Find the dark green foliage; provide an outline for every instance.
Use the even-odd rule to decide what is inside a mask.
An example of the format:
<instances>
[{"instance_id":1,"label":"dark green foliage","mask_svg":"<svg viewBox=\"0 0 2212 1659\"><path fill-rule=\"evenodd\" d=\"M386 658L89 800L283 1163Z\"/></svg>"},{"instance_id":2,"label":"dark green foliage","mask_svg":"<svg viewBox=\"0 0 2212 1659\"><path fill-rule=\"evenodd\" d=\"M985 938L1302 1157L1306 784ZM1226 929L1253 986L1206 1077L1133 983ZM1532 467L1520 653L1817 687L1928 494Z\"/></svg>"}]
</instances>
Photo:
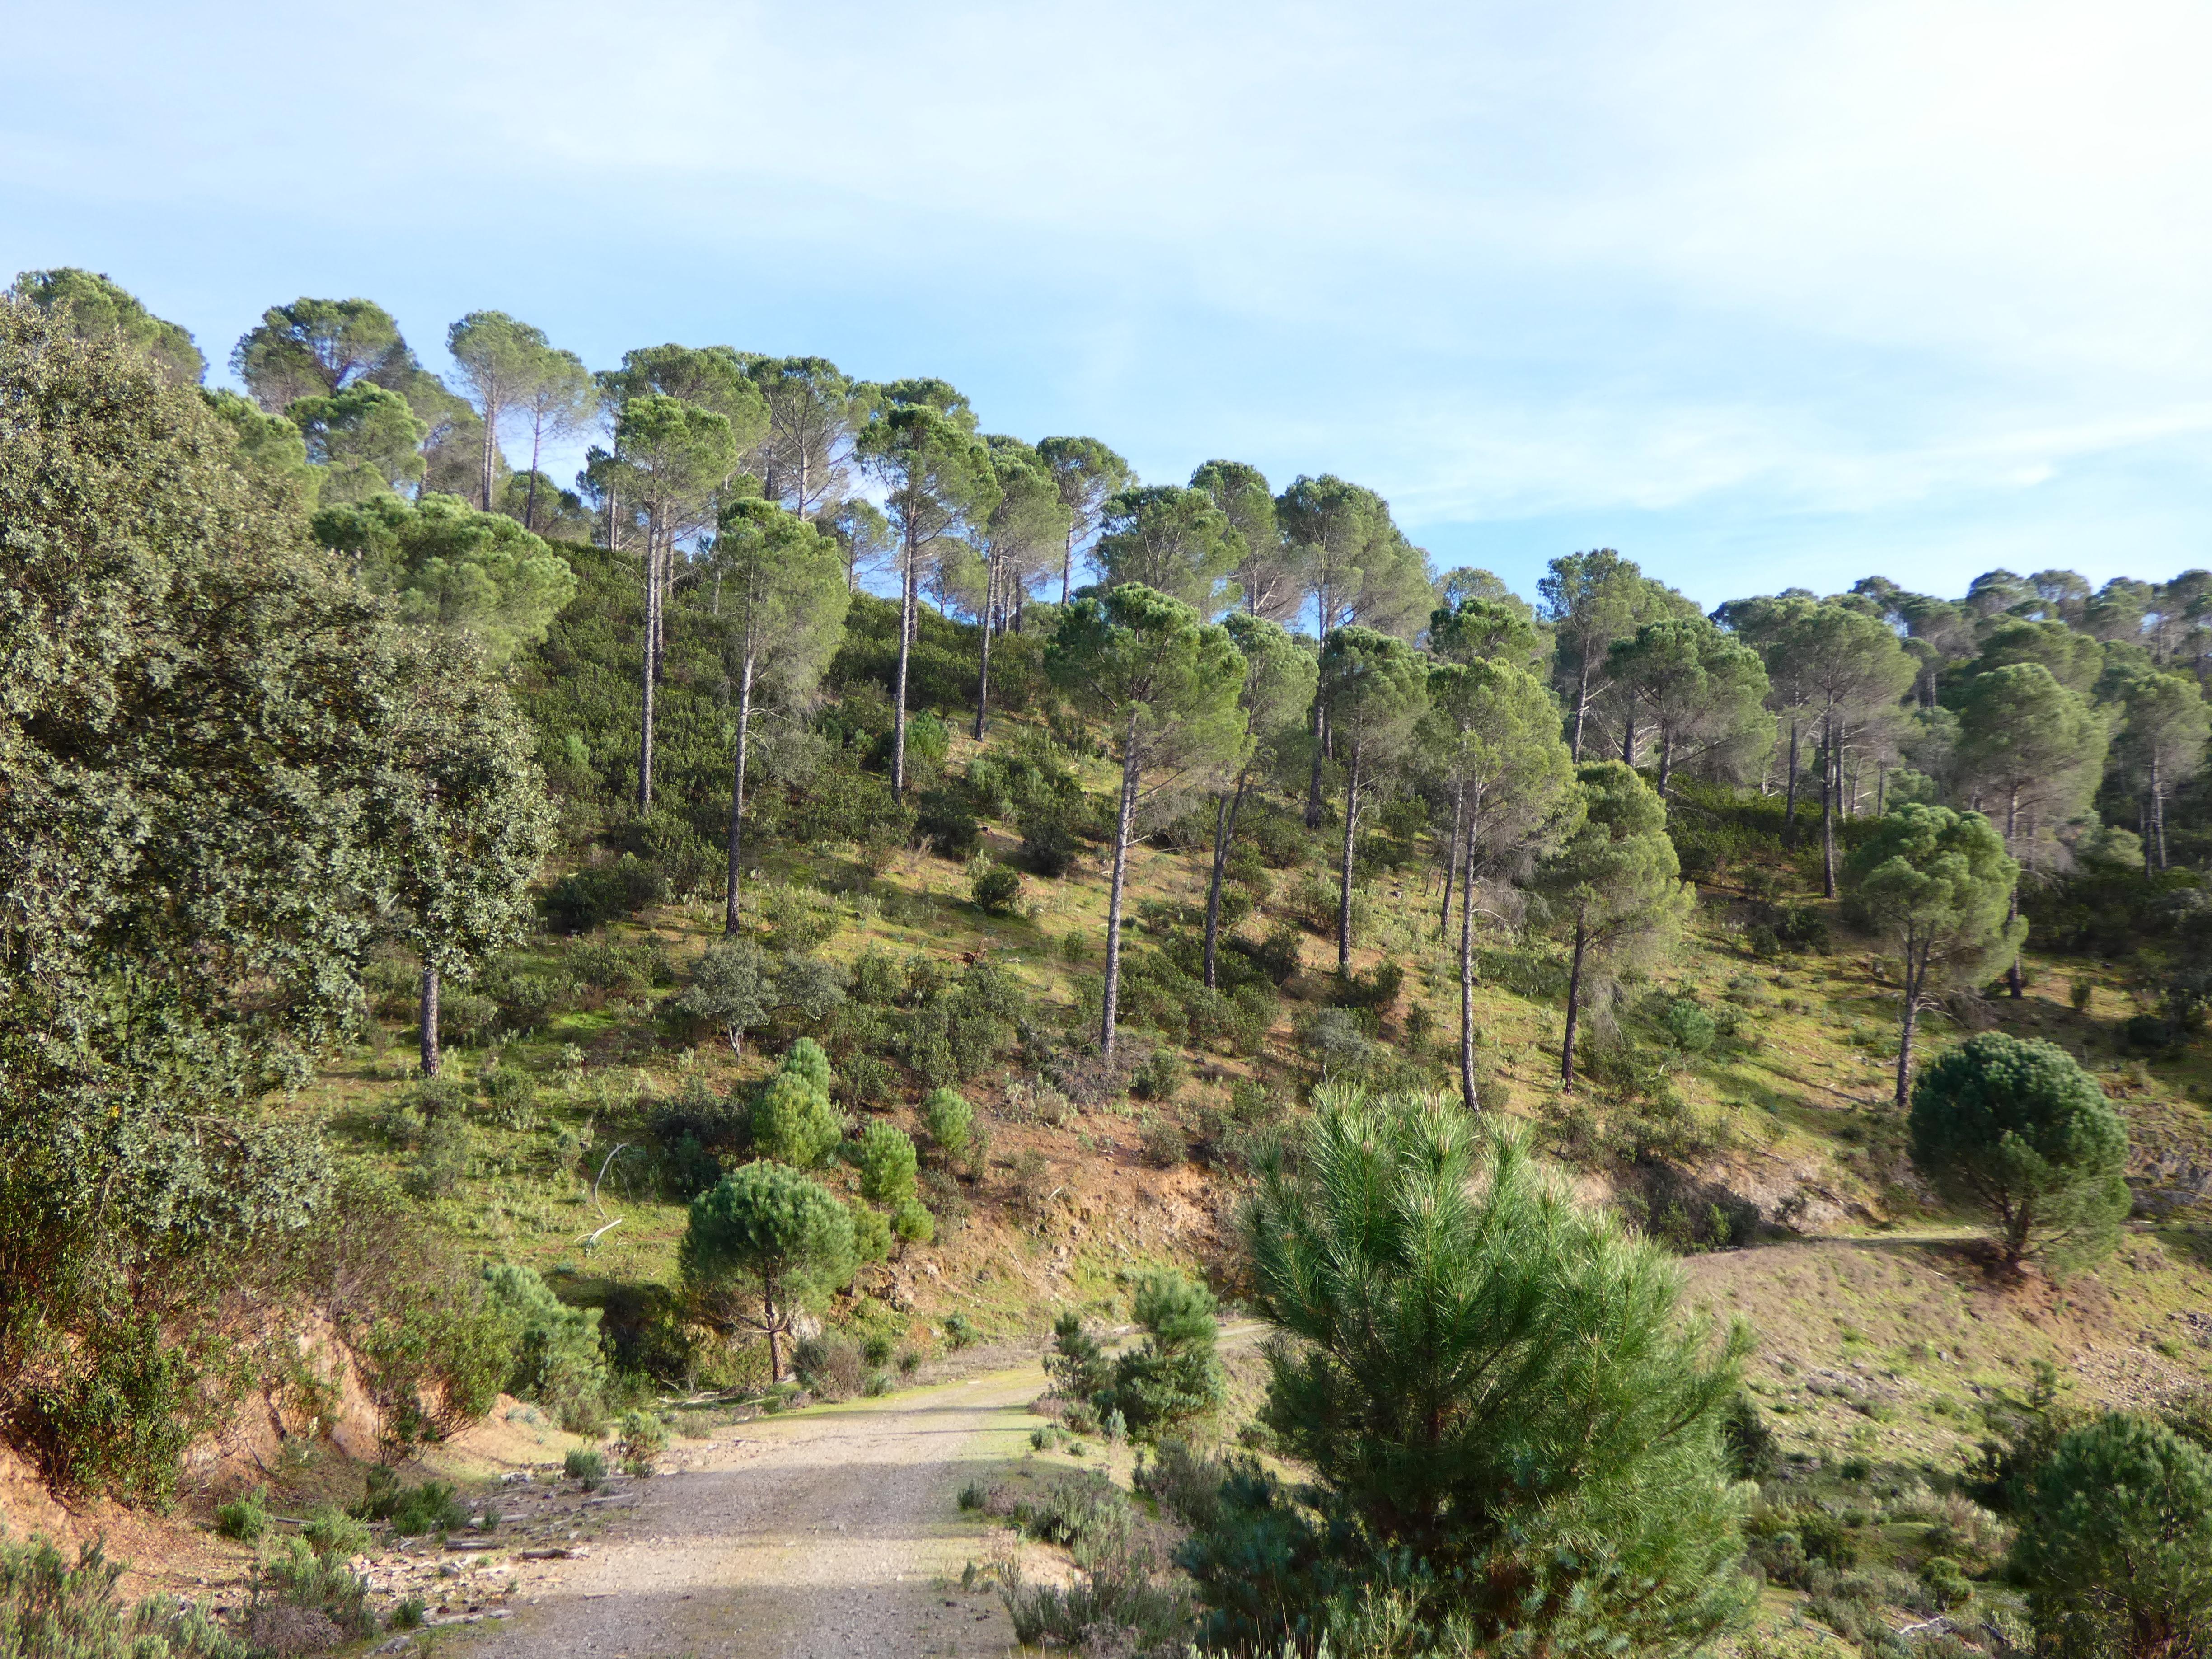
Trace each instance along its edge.
<instances>
[{"instance_id":1,"label":"dark green foliage","mask_svg":"<svg viewBox=\"0 0 2212 1659\"><path fill-rule=\"evenodd\" d=\"M879 1121L869 1124L859 1140L860 1188L862 1197L888 1209L915 1196L917 1157L913 1141L905 1133L890 1124Z\"/></svg>"},{"instance_id":2,"label":"dark green foliage","mask_svg":"<svg viewBox=\"0 0 2212 1659\"><path fill-rule=\"evenodd\" d=\"M1119 1411L1132 1437L1152 1438L1217 1411L1224 1396L1225 1382L1215 1349L1218 1327L1214 1297L1202 1285L1170 1269L1146 1273L1136 1281L1132 1316L1146 1334L1144 1342L1115 1359L1111 1385L1094 1400L1099 1412Z\"/></svg>"},{"instance_id":3,"label":"dark green foliage","mask_svg":"<svg viewBox=\"0 0 2212 1659\"><path fill-rule=\"evenodd\" d=\"M605 1456L599 1449L589 1448L575 1448L569 1450L564 1456L563 1473L566 1478L578 1481L588 1490L595 1487L605 1480L607 1472Z\"/></svg>"},{"instance_id":4,"label":"dark green foliage","mask_svg":"<svg viewBox=\"0 0 2212 1659\"><path fill-rule=\"evenodd\" d=\"M964 794L951 787L922 791L917 801L914 833L915 843L948 860L965 860L975 853L981 842L981 823Z\"/></svg>"},{"instance_id":5,"label":"dark green foliage","mask_svg":"<svg viewBox=\"0 0 2212 1659\"><path fill-rule=\"evenodd\" d=\"M1914 1165L1954 1203L1982 1211L1995 1222L2008 1262L2016 1264L2031 1254L2059 1267L2092 1262L2111 1250L2132 1201L2125 1179L2127 1128L2094 1081L2062 1049L2051 1042L1984 1032L1947 1053L1924 1070L1915 1086L1910 1124Z\"/></svg>"},{"instance_id":6,"label":"dark green foliage","mask_svg":"<svg viewBox=\"0 0 2212 1659\"><path fill-rule=\"evenodd\" d=\"M216 1506L216 1526L218 1535L245 1543L258 1543L266 1534L270 1525L266 1486L257 1487Z\"/></svg>"},{"instance_id":7,"label":"dark green foliage","mask_svg":"<svg viewBox=\"0 0 2212 1659\"><path fill-rule=\"evenodd\" d=\"M1059 1315L1054 1322L1053 1351L1045 1358L1045 1367L1054 1393L1065 1401L1089 1403L1109 1387L1113 1371L1099 1342L1079 1314L1070 1310Z\"/></svg>"},{"instance_id":8,"label":"dark green foliage","mask_svg":"<svg viewBox=\"0 0 2212 1659\"><path fill-rule=\"evenodd\" d=\"M454 1497L452 1486L429 1482L407 1486L388 1466L378 1465L367 1471L364 1498L353 1512L363 1521L391 1521L395 1532L408 1536L453 1529L465 1523L466 1517Z\"/></svg>"},{"instance_id":9,"label":"dark green foliage","mask_svg":"<svg viewBox=\"0 0 2212 1659\"><path fill-rule=\"evenodd\" d=\"M966 1099L950 1088L938 1088L925 1097L920 1109L927 1131L945 1158L957 1158L967 1151L972 1135L973 1108Z\"/></svg>"},{"instance_id":10,"label":"dark green foliage","mask_svg":"<svg viewBox=\"0 0 2212 1659\"><path fill-rule=\"evenodd\" d=\"M270 1090L295 1085L359 1008L359 970L380 929L441 919L418 943L442 952L503 933L545 829L519 728L465 647L409 634L309 540L294 499L240 471L233 430L119 343L44 338L35 310L0 314L0 633L18 644L0 664L0 705L12 710L0 749L0 955L12 968L0 982L0 1422L55 1483L159 1500L173 1485L175 1458L216 1397L202 1373L235 1357L215 1319L225 1294L281 1280L333 1198L334 1171L313 1136L252 1108ZM503 821L471 821L465 858L453 838L473 801L495 799L515 810Z\"/></svg>"},{"instance_id":11,"label":"dark green foliage","mask_svg":"<svg viewBox=\"0 0 2212 1659\"><path fill-rule=\"evenodd\" d=\"M1248 1473L1224 1487L1222 1520L1194 1539L1183 1558L1212 1608L1212 1639L1272 1646L1286 1636L1305 1639L1345 1613L1329 1601L1341 1586L1386 1589L1413 1626L1472 1645L1534 1644L1564 1651L1689 1652L1734 1622L1747 1603L1722 1435L1742 1341L1711 1351L1705 1331L1680 1320L1675 1270L1654 1250L1626 1242L1606 1217L1579 1208L1511 1133L1480 1130L1457 1111L1367 1098L1349 1090L1323 1097L1291 1167L1267 1168L1243 1222L1257 1309L1297 1343L1272 1350L1267 1421L1287 1455L1314 1470L1314 1485L1294 1491Z\"/></svg>"},{"instance_id":12,"label":"dark green foliage","mask_svg":"<svg viewBox=\"0 0 2212 1659\"><path fill-rule=\"evenodd\" d=\"M1780 1449L1776 1438L1756 1401L1747 1392L1740 1390L1729 1402L1723 1424L1723 1434L1731 1471L1737 1480L1761 1480L1771 1474L1780 1461Z\"/></svg>"},{"instance_id":13,"label":"dark green foliage","mask_svg":"<svg viewBox=\"0 0 2212 1659\"><path fill-rule=\"evenodd\" d=\"M678 1260L685 1279L707 1295L738 1294L758 1298L726 1306L726 1317L762 1331L769 1339L772 1375L781 1379L781 1339L797 1315L851 1280L856 1264L853 1213L826 1190L785 1165L766 1162L745 1165L692 1202Z\"/></svg>"},{"instance_id":14,"label":"dark green foliage","mask_svg":"<svg viewBox=\"0 0 2212 1659\"><path fill-rule=\"evenodd\" d=\"M101 1542L83 1546L72 1564L45 1537L21 1542L0 1540L0 1652L28 1659L247 1659L247 1650L196 1605L180 1607L174 1595L149 1597L133 1609L122 1602L115 1589L125 1564L107 1559Z\"/></svg>"},{"instance_id":15,"label":"dark green foliage","mask_svg":"<svg viewBox=\"0 0 2212 1659\"><path fill-rule=\"evenodd\" d=\"M1012 911L1022 891L1021 878L1016 872L1002 865L994 864L976 875L971 887L972 898L979 907L991 913L1003 915Z\"/></svg>"},{"instance_id":16,"label":"dark green foliage","mask_svg":"<svg viewBox=\"0 0 2212 1659\"><path fill-rule=\"evenodd\" d=\"M607 1377L599 1336L600 1312L598 1309L571 1307L559 1301L534 1268L503 1263L483 1270L488 1297L493 1314L505 1324L514 1360L504 1386L508 1393L547 1407L562 1427L573 1432L594 1431L604 1419L601 1393Z\"/></svg>"},{"instance_id":17,"label":"dark green foliage","mask_svg":"<svg viewBox=\"0 0 2212 1659\"><path fill-rule=\"evenodd\" d=\"M2012 1577L2027 1586L2039 1650L2071 1659L2150 1659L2201 1651L2212 1637L2212 1455L2155 1422L2114 1413L2074 1430L2058 1440L2047 1461L2028 1477L2020 1511L2021 1528L2009 1562Z\"/></svg>"},{"instance_id":18,"label":"dark green foliage","mask_svg":"<svg viewBox=\"0 0 2212 1659\"><path fill-rule=\"evenodd\" d=\"M302 1524L300 1536L317 1556L349 1561L368 1552L374 1540L365 1523L334 1504L326 1502L312 1507Z\"/></svg>"},{"instance_id":19,"label":"dark green foliage","mask_svg":"<svg viewBox=\"0 0 2212 1659\"><path fill-rule=\"evenodd\" d=\"M549 890L542 903L548 922L556 931L571 934L588 932L668 899L670 885L667 877L658 868L629 852L611 863L585 867L565 876Z\"/></svg>"}]
</instances>

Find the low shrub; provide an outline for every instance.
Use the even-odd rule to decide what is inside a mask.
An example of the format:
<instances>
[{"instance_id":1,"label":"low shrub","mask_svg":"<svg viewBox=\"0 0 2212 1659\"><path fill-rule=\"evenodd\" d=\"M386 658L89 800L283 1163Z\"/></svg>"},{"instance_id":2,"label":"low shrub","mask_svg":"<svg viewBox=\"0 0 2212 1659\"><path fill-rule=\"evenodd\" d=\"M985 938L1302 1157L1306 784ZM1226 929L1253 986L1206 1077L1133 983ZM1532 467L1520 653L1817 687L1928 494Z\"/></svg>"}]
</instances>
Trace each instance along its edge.
<instances>
[{"instance_id":1,"label":"low shrub","mask_svg":"<svg viewBox=\"0 0 2212 1659\"><path fill-rule=\"evenodd\" d=\"M1012 911L1021 894L1022 884L1019 874L1003 865L993 864L976 874L971 884L971 896L975 904L988 912L1003 915Z\"/></svg>"},{"instance_id":2,"label":"low shrub","mask_svg":"<svg viewBox=\"0 0 2212 1659\"><path fill-rule=\"evenodd\" d=\"M398 1536L412 1536L444 1533L462 1528L468 1519L449 1484L426 1482L402 1492L388 1514L392 1530Z\"/></svg>"},{"instance_id":3,"label":"low shrub","mask_svg":"<svg viewBox=\"0 0 2212 1659\"><path fill-rule=\"evenodd\" d=\"M125 1565L107 1559L100 1542L82 1547L72 1563L47 1539L35 1536L25 1543L0 1540L0 1654L47 1659L247 1659L246 1649L197 1605L180 1605L173 1595L149 1597L134 1607L126 1606L116 1591Z\"/></svg>"},{"instance_id":4,"label":"low shrub","mask_svg":"<svg viewBox=\"0 0 2212 1659\"><path fill-rule=\"evenodd\" d=\"M258 1542L268 1532L271 1520L266 1507L267 1488L258 1486L217 1506L216 1512L216 1529L220 1536L248 1544Z\"/></svg>"},{"instance_id":5,"label":"low shrub","mask_svg":"<svg viewBox=\"0 0 2212 1659\"><path fill-rule=\"evenodd\" d=\"M620 1423L617 1449L624 1473L641 1477L652 1475L670 1443L668 1429L657 1414L641 1408L626 1412Z\"/></svg>"},{"instance_id":6,"label":"low shrub","mask_svg":"<svg viewBox=\"0 0 2212 1659\"><path fill-rule=\"evenodd\" d=\"M580 1448L569 1449L563 1459L563 1472L566 1478L578 1481L587 1490L593 1489L605 1480L609 1468L604 1454L596 1449Z\"/></svg>"},{"instance_id":7,"label":"low shrub","mask_svg":"<svg viewBox=\"0 0 2212 1659\"><path fill-rule=\"evenodd\" d=\"M634 854L625 854L611 864L586 867L562 878L548 892L542 904L549 922L556 931L569 933L585 933L651 905L665 902L669 893L668 879L661 872Z\"/></svg>"},{"instance_id":8,"label":"low shrub","mask_svg":"<svg viewBox=\"0 0 2212 1659\"><path fill-rule=\"evenodd\" d=\"M867 1367L858 1345L841 1334L828 1331L800 1340L793 1353L793 1366L805 1384L813 1392L830 1401L842 1400L860 1395L866 1382Z\"/></svg>"},{"instance_id":9,"label":"low shrub","mask_svg":"<svg viewBox=\"0 0 2212 1659\"><path fill-rule=\"evenodd\" d=\"M302 1524L300 1537L317 1556L347 1561L368 1552L373 1537L366 1523L327 1501L313 1507Z\"/></svg>"},{"instance_id":10,"label":"low shrub","mask_svg":"<svg viewBox=\"0 0 2212 1659\"><path fill-rule=\"evenodd\" d=\"M379 1624L368 1603L368 1583L340 1558L318 1554L303 1539L293 1538L266 1559L257 1570L245 1628L250 1644L262 1654L317 1652L337 1643L327 1641L312 1646L305 1638L319 1632L315 1620L325 1621L342 1640L373 1635Z\"/></svg>"}]
</instances>

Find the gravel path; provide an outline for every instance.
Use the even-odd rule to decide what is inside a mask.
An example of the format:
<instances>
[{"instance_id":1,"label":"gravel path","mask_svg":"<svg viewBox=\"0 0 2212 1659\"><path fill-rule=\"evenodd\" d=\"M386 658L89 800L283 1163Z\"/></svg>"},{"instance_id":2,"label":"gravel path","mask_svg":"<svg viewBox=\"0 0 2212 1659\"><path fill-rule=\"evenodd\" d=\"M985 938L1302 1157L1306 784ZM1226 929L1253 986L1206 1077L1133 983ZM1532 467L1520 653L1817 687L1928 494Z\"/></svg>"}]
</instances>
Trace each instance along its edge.
<instances>
[{"instance_id":1,"label":"gravel path","mask_svg":"<svg viewBox=\"0 0 2212 1659\"><path fill-rule=\"evenodd\" d=\"M793 1416L749 1422L684 1471L643 1482L641 1503L624 1525L502 1623L473 1627L471 1659L913 1659L913 1656L1005 1656L1012 1646L1011 1627L994 1594L961 1592L957 1581L963 1562L981 1553L978 1526L956 1510L958 1490L985 1467L1018 1455L1034 1423L1024 1409L1044 1384L1033 1365Z\"/></svg>"}]
</instances>

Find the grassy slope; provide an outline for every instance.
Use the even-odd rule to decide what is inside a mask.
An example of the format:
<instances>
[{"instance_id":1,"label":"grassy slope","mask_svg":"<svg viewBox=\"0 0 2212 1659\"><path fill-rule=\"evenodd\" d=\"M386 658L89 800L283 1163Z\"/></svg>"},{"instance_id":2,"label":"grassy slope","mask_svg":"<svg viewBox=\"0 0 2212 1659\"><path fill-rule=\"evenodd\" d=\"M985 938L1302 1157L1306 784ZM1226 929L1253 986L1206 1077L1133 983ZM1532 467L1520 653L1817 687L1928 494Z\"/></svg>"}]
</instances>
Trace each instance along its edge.
<instances>
[{"instance_id":1,"label":"grassy slope","mask_svg":"<svg viewBox=\"0 0 2212 1659\"><path fill-rule=\"evenodd\" d=\"M1751 1321L1760 1339L1751 1380L1790 1458L1780 1485L1836 1505L1901 1504L1921 1482L1963 1468L1984 1431L1978 1403L2047 1358L2070 1370L2079 1401L2147 1405L2204 1380L2212 1359L2186 1317L2212 1301L2212 1245L2187 1218L2136 1226L2118 1256L2065 1286L1997 1285L1978 1267L1968 1225L1923 1206L1889 1107L1893 1004L1863 942L1837 930L1828 951L1758 962L1744 949L1742 896L1705 888L1692 935L1657 975L1659 983L1741 1009L1749 1040L1682 1065L1672 1079L1687 1113L1695 1182L1793 1220L1802 1236L1695 1257L1687 1270L1695 1302ZM854 1307L869 1325L927 1348L943 1316L959 1311L988 1330L1036 1332L1064 1302L1115 1311L1116 1271L1139 1258L1219 1259L1231 1182L1196 1166L1162 1169L1144 1156L1134 1103L1083 1113L1061 1127L1000 1120L969 1224L867 1277ZM538 1264L575 1297L671 1277L684 1212L636 1185L618 1159L594 1206L580 1174L604 1157L609 1107L640 1088L668 1095L696 1068L720 1085L766 1068L712 1045L681 1051L662 1039L645 1003L563 1016L507 1051L547 1079L535 1128L483 1131L477 1170L436 1215L485 1255ZM840 926L824 951L848 959L871 945L949 958L988 949L1042 1004L1072 1007L1078 975L1097 972L1106 892L1096 848L1061 882L1026 878L1024 915L992 919L969 902L960 866L902 854L877 876L836 856L774 853L766 878L836 895ZM2094 1066L2136 1131L2139 1162L2212 1162L2212 1058L2199 1043L2154 1065L2126 1057L2117 1026L2136 1008L2118 967L2031 959L2027 998L1990 1005L2000 1028L2059 1040ZM1563 1111L1554 1080L1561 1004L1544 952L1498 933L1487 940L1478 1011L1492 1101L1514 1114L1558 1126ZM1437 940L1432 898L1411 866L1371 884L1372 923L1355 966L1395 959L1408 968L1407 994L1384 1035L1401 1042L1410 1004L1425 1002L1443 1036L1455 1020L1456 963ZM367 1156L392 1159L374 1121L409 1078L411 1034L396 1027L331 1066L301 1102ZM1188 1117L1237 1075L1256 1071L1291 1096L1303 1075L1290 1041L1290 1018L1318 1001L1333 951L1313 936L1267 1054L1253 1062L1205 1054L1176 1110ZM1138 848L1129 899L1203 900L1203 857ZM720 934L717 907L671 905L616 932L657 934L679 963ZM1877 1526L1903 1565L1915 1560L1911 1523ZM1046 1159L1045 1188L1018 1186L1017 1163L1031 1151ZM556 1058L572 1042L590 1056L586 1073L560 1082ZM968 1090L988 1115L1002 1100L1003 1078ZM1588 1190L1606 1195L1620 1168L1586 1170ZM561 1155L562 1133L595 1145L580 1162ZM617 1214L623 1222L587 1253L582 1238ZM1010 826L989 826L993 850L1011 851ZM2091 984L2085 1012L2069 1006L2075 981ZM1769 1613L1792 1616L1796 1600L1775 1593ZM1938 1047L1959 1034L1937 1022L1926 1040ZM1801 869L1775 872L1806 900Z\"/></svg>"}]
</instances>

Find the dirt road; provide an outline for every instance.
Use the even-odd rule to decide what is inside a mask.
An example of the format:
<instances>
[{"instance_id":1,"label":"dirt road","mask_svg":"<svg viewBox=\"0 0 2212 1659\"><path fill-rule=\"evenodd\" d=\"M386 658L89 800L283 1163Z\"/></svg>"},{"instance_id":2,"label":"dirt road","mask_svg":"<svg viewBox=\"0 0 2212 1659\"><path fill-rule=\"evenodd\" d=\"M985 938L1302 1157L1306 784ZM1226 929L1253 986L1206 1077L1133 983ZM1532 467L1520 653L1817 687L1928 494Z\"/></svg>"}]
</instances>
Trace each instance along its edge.
<instances>
[{"instance_id":1,"label":"dirt road","mask_svg":"<svg viewBox=\"0 0 2212 1659\"><path fill-rule=\"evenodd\" d=\"M981 1553L980 1529L956 1510L958 1490L990 1464L1018 1455L1035 1421L1024 1409L1044 1385L1035 1365L780 1419L749 1422L685 1470L643 1482L639 1506L623 1526L501 1625L483 1627L465 1651L478 1659L908 1659L912 1656L1004 1656L1012 1646L1012 1630L995 1596L957 1590L960 1565Z\"/></svg>"}]
</instances>

